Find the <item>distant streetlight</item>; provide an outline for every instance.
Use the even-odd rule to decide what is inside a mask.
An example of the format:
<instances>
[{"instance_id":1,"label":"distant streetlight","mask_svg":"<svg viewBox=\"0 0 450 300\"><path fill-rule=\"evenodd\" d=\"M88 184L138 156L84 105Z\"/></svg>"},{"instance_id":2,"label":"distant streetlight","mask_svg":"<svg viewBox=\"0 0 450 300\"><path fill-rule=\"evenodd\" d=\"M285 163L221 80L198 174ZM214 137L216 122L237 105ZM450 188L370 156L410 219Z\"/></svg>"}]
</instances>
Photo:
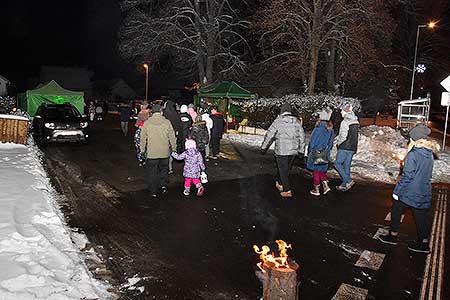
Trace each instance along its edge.
<instances>
[{"instance_id":1,"label":"distant streetlight","mask_svg":"<svg viewBox=\"0 0 450 300\"><path fill-rule=\"evenodd\" d=\"M145 90L145 99L147 102L148 98L148 75L149 67L147 63L146 63L142 65L145 69L146 73Z\"/></svg>"},{"instance_id":2,"label":"distant streetlight","mask_svg":"<svg viewBox=\"0 0 450 300\"><path fill-rule=\"evenodd\" d=\"M414 60L412 74L411 86L410 93L410 99L411 101L413 97L414 85L415 75L417 66L416 65L417 56L418 44L420 28L424 28L426 27L430 29L434 29L435 28L437 23L433 21L432 21L427 24L419 24L417 27L416 41L415 45Z\"/></svg>"}]
</instances>

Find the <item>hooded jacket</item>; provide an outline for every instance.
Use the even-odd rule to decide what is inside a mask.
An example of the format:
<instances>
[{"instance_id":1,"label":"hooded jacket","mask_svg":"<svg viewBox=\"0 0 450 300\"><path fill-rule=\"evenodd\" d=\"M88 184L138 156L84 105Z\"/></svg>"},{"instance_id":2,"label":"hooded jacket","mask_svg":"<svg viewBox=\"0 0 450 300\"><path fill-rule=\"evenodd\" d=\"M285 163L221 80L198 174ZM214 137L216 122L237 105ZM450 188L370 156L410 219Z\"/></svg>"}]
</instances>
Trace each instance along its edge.
<instances>
[{"instance_id":1,"label":"hooded jacket","mask_svg":"<svg viewBox=\"0 0 450 300\"><path fill-rule=\"evenodd\" d=\"M326 172L328 169L328 164L318 165L314 165L311 153L315 150L332 150L331 149L333 145L334 133L333 129L328 130L326 121L321 121L313 130L308 148L308 153L309 153L307 161L307 169L314 171ZM331 151L328 152L329 157Z\"/></svg>"},{"instance_id":2,"label":"hooded jacket","mask_svg":"<svg viewBox=\"0 0 450 300\"><path fill-rule=\"evenodd\" d=\"M359 124L358 119L354 113L355 112L349 112L344 115L344 118L340 125L339 133L336 139L338 149L345 150L349 150L357 152L358 140Z\"/></svg>"},{"instance_id":3,"label":"hooded jacket","mask_svg":"<svg viewBox=\"0 0 450 300\"><path fill-rule=\"evenodd\" d=\"M278 116L267 131L261 147L265 152L275 140L275 154L279 156L297 155L304 152L305 144L305 136L303 128L298 119L293 115L287 112Z\"/></svg>"},{"instance_id":4,"label":"hooded jacket","mask_svg":"<svg viewBox=\"0 0 450 300\"><path fill-rule=\"evenodd\" d=\"M205 167L202 156L199 151L195 148L190 148L192 149L188 149L180 154L178 154L175 152L172 153L173 158L177 160L185 160L185 164L183 170L183 177L188 178L200 178L201 172L205 170Z\"/></svg>"},{"instance_id":5,"label":"hooded jacket","mask_svg":"<svg viewBox=\"0 0 450 300\"><path fill-rule=\"evenodd\" d=\"M191 134L190 136L196 141L198 150L200 151L204 151L209 142L209 135L206 123L205 121L198 121L193 124L193 125L191 129Z\"/></svg>"},{"instance_id":6,"label":"hooded jacket","mask_svg":"<svg viewBox=\"0 0 450 300\"><path fill-rule=\"evenodd\" d=\"M180 153L184 151L185 149L184 145L185 141L189 136L190 129L192 125L193 122L191 117L190 116L187 112L182 112L184 113L180 113L180 128L178 132L177 141L177 152Z\"/></svg>"},{"instance_id":7,"label":"hooded jacket","mask_svg":"<svg viewBox=\"0 0 450 300\"><path fill-rule=\"evenodd\" d=\"M431 180L434 162L433 153L439 150L439 146L436 142L423 139L413 142L413 146L406 156L402 174L397 184L394 189L393 193L398 196L399 200L414 208L422 209L431 208L431 199L432 193Z\"/></svg>"},{"instance_id":8,"label":"hooded jacket","mask_svg":"<svg viewBox=\"0 0 450 300\"><path fill-rule=\"evenodd\" d=\"M169 100L165 103L163 111L163 116L167 118L170 122L176 134L177 134L180 129L180 117L176 110L175 105L175 103Z\"/></svg>"},{"instance_id":9,"label":"hooded jacket","mask_svg":"<svg viewBox=\"0 0 450 300\"><path fill-rule=\"evenodd\" d=\"M176 143L175 133L169 121L159 113L154 113L144 124L141 130L140 143L140 149L147 149L147 158L151 159L164 158L168 158L172 149L175 149Z\"/></svg>"},{"instance_id":10,"label":"hooded jacket","mask_svg":"<svg viewBox=\"0 0 450 300\"><path fill-rule=\"evenodd\" d=\"M210 132L211 132L211 139L221 139L223 134L224 129L224 125L225 121L221 113L217 112L217 113L211 115L210 117L213 125Z\"/></svg>"}]
</instances>

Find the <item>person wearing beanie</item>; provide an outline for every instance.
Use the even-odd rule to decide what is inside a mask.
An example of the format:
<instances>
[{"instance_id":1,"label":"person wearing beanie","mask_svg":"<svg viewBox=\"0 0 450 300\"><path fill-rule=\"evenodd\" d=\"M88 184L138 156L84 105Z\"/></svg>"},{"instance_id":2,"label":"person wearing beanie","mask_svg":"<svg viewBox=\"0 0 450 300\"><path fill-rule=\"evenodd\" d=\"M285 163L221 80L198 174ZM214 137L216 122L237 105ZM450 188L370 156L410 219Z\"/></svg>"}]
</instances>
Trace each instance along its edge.
<instances>
[{"instance_id":1,"label":"person wearing beanie","mask_svg":"<svg viewBox=\"0 0 450 300\"><path fill-rule=\"evenodd\" d=\"M292 193L289 178L289 173L295 159L295 157L299 155L303 158L305 145L305 136L303 128L300 122L296 116L292 114L291 105L286 102L281 107L280 114L271 125L267 131L261 146L261 152L264 154L275 141L275 159L277 167L277 175L275 185L283 198L288 198L292 197Z\"/></svg>"},{"instance_id":2,"label":"person wearing beanie","mask_svg":"<svg viewBox=\"0 0 450 300\"><path fill-rule=\"evenodd\" d=\"M184 160L185 164L183 169L184 185L184 189L183 193L186 197L190 195L190 190L192 183L197 189L197 196L202 196L204 192L204 188L202 184L200 179L201 173L205 171L205 167L204 162L202 156L198 150L195 140L191 139L186 139L185 144L185 151L180 154L176 152L172 152L172 157L177 160Z\"/></svg>"},{"instance_id":3,"label":"person wearing beanie","mask_svg":"<svg viewBox=\"0 0 450 300\"><path fill-rule=\"evenodd\" d=\"M330 121L332 110L325 109L317 112L318 118L315 127L312 132L310 142L308 148L307 169L313 171L313 188L309 193L315 196L320 196L320 188L321 182L323 187L323 195L327 194L330 190L329 183L327 175L328 165L325 161L314 161L313 157L313 153L319 151L326 151L327 161L330 161L330 155L333 144L334 134L332 121Z\"/></svg>"},{"instance_id":4,"label":"person wearing beanie","mask_svg":"<svg viewBox=\"0 0 450 300\"><path fill-rule=\"evenodd\" d=\"M428 213L431 206L432 192L431 180L434 161L434 157L433 152L438 152L440 147L435 141L427 139L431 131L425 124L419 124L410 130L409 135L410 139L402 173L393 191L393 204L391 210L391 222L389 234L378 237L380 241L387 244L396 245L398 242L398 234L403 211L408 208L412 209L416 225L417 235L417 241L409 244L408 249L414 252L425 253L429 253L430 249L429 245L430 231L428 217Z\"/></svg>"},{"instance_id":5,"label":"person wearing beanie","mask_svg":"<svg viewBox=\"0 0 450 300\"><path fill-rule=\"evenodd\" d=\"M193 123L193 121L191 117L188 112L188 107L185 105L181 105L180 110L180 126L179 131L177 137L177 151L178 153L182 153L185 149L185 141L188 137L189 135L190 129Z\"/></svg>"},{"instance_id":6,"label":"person wearing beanie","mask_svg":"<svg viewBox=\"0 0 450 300\"><path fill-rule=\"evenodd\" d=\"M194 108L194 104L189 104L187 110L188 113L191 117L193 121L195 121L197 117L197 113Z\"/></svg>"},{"instance_id":7,"label":"person wearing beanie","mask_svg":"<svg viewBox=\"0 0 450 300\"><path fill-rule=\"evenodd\" d=\"M146 150L146 174L148 186L151 197L156 197L159 190L164 194L167 193L169 156L171 152L176 146L175 132L169 120L162 116L161 111L161 106L157 104L152 106L152 114L144 124L141 129L140 142L140 150Z\"/></svg>"},{"instance_id":8,"label":"person wearing beanie","mask_svg":"<svg viewBox=\"0 0 450 300\"><path fill-rule=\"evenodd\" d=\"M342 191L348 191L355 183L355 181L351 179L351 174L350 172L353 155L357 152L359 128L359 124L358 119L354 113L352 106L348 103L344 103L340 108L343 119L340 125L338 137L336 137L337 153L335 163L335 167L342 179L342 183L335 189Z\"/></svg>"}]
</instances>

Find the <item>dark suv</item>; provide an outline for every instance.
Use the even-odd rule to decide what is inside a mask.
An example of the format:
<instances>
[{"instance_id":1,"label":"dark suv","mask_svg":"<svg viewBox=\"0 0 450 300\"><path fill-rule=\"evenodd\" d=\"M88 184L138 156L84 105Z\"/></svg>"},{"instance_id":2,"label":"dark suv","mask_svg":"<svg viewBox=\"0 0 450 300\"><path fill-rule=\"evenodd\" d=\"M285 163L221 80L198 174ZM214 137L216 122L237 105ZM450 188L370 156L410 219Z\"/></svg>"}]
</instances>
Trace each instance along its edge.
<instances>
[{"instance_id":1,"label":"dark suv","mask_svg":"<svg viewBox=\"0 0 450 300\"><path fill-rule=\"evenodd\" d=\"M52 141L59 142L69 141L78 142L86 142L88 137L88 122L86 117L81 115L73 105L69 104L43 104L38 109L33 121L33 131L36 141L41 144Z\"/></svg>"}]
</instances>

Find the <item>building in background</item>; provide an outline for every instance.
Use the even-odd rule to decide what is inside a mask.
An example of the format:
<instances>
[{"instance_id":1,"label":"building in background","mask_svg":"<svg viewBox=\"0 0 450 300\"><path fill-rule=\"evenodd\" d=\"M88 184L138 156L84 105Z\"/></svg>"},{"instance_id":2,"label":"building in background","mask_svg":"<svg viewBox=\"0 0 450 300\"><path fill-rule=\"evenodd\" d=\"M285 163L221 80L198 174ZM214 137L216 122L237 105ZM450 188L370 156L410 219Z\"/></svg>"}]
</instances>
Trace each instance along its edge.
<instances>
[{"instance_id":1,"label":"building in background","mask_svg":"<svg viewBox=\"0 0 450 300\"><path fill-rule=\"evenodd\" d=\"M10 81L4 77L0 75L0 96L4 96L8 95L8 86L10 85Z\"/></svg>"}]
</instances>

